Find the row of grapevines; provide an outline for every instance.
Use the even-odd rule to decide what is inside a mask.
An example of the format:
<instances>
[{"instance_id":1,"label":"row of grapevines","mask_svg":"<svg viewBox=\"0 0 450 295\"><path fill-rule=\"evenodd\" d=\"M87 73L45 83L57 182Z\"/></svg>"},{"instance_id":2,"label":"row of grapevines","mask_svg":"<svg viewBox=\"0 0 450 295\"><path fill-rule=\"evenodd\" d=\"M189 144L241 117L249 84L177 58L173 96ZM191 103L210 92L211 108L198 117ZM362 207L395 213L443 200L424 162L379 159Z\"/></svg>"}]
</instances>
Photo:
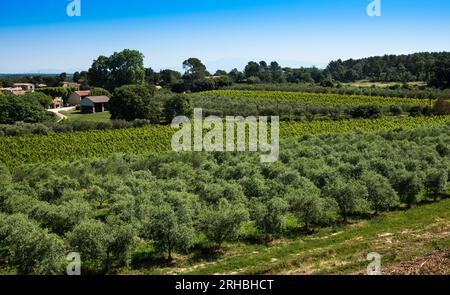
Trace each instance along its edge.
<instances>
[{"instance_id":1,"label":"row of grapevines","mask_svg":"<svg viewBox=\"0 0 450 295\"><path fill-rule=\"evenodd\" d=\"M41 135L10 137L0 137L0 162L4 163L9 167L14 167L24 163L43 162L50 162L60 160L68 161L72 159L98 157L103 158L115 153L123 153L140 154L149 152L162 153L171 149L171 138L175 131L169 126L154 126L142 128L64 133L59 133L48 135ZM357 130L372 131L391 129L402 127L411 128L422 126L439 125L450 122L450 116L444 117L410 117L404 118L400 117L377 119L345 120L341 121L286 122L281 122L280 129L280 138L286 139L307 134L318 134L348 132Z\"/></svg>"},{"instance_id":2,"label":"row of grapevines","mask_svg":"<svg viewBox=\"0 0 450 295\"><path fill-rule=\"evenodd\" d=\"M236 99L253 100L267 100L294 101L303 103L306 105L331 106L343 105L358 106L372 105L381 106L397 105L420 106L428 106L431 104L428 100L408 98L382 97L373 96L353 95L329 94L292 92L278 91L253 91L231 90L217 90L213 91L202 92L196 95L204 96L231 97Z\"/></svg>"}]
</instances>

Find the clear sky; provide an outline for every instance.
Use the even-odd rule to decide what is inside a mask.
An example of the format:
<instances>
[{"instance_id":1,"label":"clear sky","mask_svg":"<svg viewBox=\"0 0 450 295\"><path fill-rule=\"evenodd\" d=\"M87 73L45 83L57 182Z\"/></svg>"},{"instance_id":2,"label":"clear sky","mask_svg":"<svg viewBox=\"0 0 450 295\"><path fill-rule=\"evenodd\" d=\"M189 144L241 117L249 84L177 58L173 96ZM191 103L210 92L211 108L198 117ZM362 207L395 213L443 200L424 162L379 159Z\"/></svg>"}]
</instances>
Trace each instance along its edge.
<instances>
[{"instance_id":1,"label":"clear sky","mask_svg":"<svg viewBox=\"0 0 450 295\"><path fill-rule=\"evenodd\" d=\"M228 70L234 67L242 68L248 60L277 60L284 66L325 66L331 60L339 58L345 59L387 54L396 54L426 51L450 51L450 0L381 0L383 14L379 17L368 17L366 7L372 0L160 0L81 0L81 17L69 17L65 11L70 0L2 0L0 7L0 73L47 72L56 72L88 69L95 58L100 55L108 55L126 48L141 50L145 56L145 65L157 70L165 68L180 69L182 61L190 57L199 57L211 71L221 68Z\"/></svg>"}]
</instances>

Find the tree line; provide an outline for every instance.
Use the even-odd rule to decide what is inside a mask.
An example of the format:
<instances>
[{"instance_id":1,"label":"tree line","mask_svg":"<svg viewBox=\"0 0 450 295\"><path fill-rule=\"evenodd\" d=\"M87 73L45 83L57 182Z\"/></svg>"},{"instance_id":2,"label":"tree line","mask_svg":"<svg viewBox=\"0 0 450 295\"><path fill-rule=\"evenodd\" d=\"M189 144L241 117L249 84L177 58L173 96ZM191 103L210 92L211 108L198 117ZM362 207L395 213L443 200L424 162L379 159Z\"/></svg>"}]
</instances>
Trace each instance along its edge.
<instances>
[{"instance_id":1,"label":"tree line","mask_svg":"<svg viewBox=\"0 0 450 295\"><path fill-rule=\"evenodd\" d=\"M256 62L251 60L242 71L235 68L230 71L218 70L214 73L210 73L199 58L189 58L183 62L184 73L168 69L156 72L152 69L143 67L143 54L133 50L126 50L122 52L115 53L109 57L101 56L95 60L87 75L87 80L92 85L109 89L126 84L148 83L169 87L173 92L200 91L211 90L232 85L233 83L256 84L302 83L309 84L317 84L324 87L333 87L338 82L352 82L363 79L382 82L400 82L423 81L428 82L429 86L440 88L450 88L449 76L450 70L450 53L419 53L408 55L388 55L355 60L351 59L345 61L339 60L330 62L326 69L310 68L296 68L282 67L275 61L268 63L264 61Z\"/></svg>"},{"instance_id":2,"label":"tree line","mask_svg":"<svg viewBox=\"0 0 450 295\"><path fill-rule=\"evenodd\" d=\"M56 87L61 83L70 79L81 84L82 90L91 86L104 88L112 91L118 87L129 84L140 84L144 83L160 85L171 89L175 92L214 90L235 83L258 84L300 83L315 84L327 87L333 86L336 82L353 82L359 80L368 80L376 82L405 82L422 81L427 82L429 86L444 89L450 88L450 52L428 52L405 55L388 55L357 59L331 61L325 69L321 69L314 67L305 67L297 68L283 67L277 62L251 61L241 70L236 68L228 72L220 69L213 73L208 72L205 65L197 58L189 58L183 62L184 74L167 68L156 73L152 68L145 68L143 61L144 56L140 51L126 49L120 52L116 52L110 56L100 56L93 61L92 65L88 71L75 72L72 76L65 73L55 76L47 75L0 77L0 85L7 87L12 86L13 82L26 82L38 84L44 83L51 87Z\"/></svg>"},{"instance_id":3,"label":"tree line","mask_svg":"<svg viewBox=\"0 0 450 295\"><path fill-rule=\"evenodd\" d=\"M406 55L388 55L372 57L360 59L339 60L330 62L326 69L331 75L334 80L342 82L353 82L359 80L366 80L384 82L402 82L423 81L428 82L430 86L441 88L450 88L450 52L445 52L433 53L425 52Z\"/></svg>"}]
</instances>

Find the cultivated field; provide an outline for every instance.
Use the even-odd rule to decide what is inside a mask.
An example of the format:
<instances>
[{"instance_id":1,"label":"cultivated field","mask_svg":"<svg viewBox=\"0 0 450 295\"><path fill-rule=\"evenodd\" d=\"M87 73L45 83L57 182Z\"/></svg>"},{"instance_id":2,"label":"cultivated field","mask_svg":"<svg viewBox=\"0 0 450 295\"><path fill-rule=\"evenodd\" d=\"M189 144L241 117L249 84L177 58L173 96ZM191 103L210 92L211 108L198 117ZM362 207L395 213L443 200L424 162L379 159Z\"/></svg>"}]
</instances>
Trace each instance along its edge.
<instances>
[{"instance_id":1,"label":"cultivated field","mask_svg":"<svg viewBox=\"0 0 450 295\"><path fill-rule=\"evenodd\" d=\"M109 113L86 115L71 113L63 124L77 124L86 131L40 126L2 126L8 130L0 139L0 237L4 238L4 246L0 248L0 269L2 273L55 274L63 272L66 252L77 251L83 255L83 273L136 274L356 274L365 272L367 254L374 251L382 255L382 268L387 273L448 274L448 261L450 220L448 214L450 208L448 183L450 171L450 116L423 115L434 101L407 98L300 93L296 92L221 90L188 95L195 107L206 108L205 113L242 115L251 114L284 116L280 124L280 155L277 163L261 164L258 153L171 153L171 139L176 130L167 125L149 125L140 121L136 126L110 120ZM14 128L35 128L27 135L14 134Z\"/></svg>"}]
</instances>

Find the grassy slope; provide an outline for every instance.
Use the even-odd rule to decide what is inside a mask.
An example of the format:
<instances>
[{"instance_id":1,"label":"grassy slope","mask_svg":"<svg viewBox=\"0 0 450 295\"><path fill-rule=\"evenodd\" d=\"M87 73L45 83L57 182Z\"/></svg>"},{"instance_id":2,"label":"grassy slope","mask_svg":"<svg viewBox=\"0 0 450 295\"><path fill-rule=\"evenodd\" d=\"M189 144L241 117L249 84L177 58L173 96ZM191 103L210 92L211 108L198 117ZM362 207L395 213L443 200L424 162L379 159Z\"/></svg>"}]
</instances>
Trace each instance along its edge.
<instances>
[{"instance_id":1,"label":"grassy slope","mask_svg":"<svg viewBox=\"0 0 450 295\"><path fill-rule=\"evenodd\" d=\"M243 244L230 244L223 257L215 261L198 261L194 263L189 263L189 259L179 257L177 268L158 268L150 270L140 270L145 273L170 274L174 273L179 274L346 274L364 272L367 266L366 255L371 252L377 252L382 255L382 268L403 261L408 261L434 251L448 251L450 247L450 198L440 202L424 205L408 210L385 213L368 221L364 221L334 229L322 229L318 233L291 240L287 239L276 241L270 246Z\"/></svg>"}]
</instances>

